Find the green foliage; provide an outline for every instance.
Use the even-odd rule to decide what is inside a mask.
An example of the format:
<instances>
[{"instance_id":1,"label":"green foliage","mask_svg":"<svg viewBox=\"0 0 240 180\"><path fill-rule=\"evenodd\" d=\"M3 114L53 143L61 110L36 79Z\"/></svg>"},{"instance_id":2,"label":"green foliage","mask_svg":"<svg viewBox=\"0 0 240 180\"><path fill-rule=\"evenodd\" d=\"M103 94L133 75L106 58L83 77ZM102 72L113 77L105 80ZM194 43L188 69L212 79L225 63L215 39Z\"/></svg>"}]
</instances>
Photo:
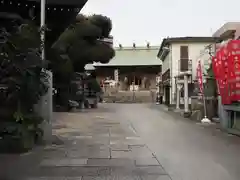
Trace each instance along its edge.
<instances>
[{"instance_id":1,"label":"green foliage","mask_svg":"<svg viewBox=\"0 0 240 180\"><path fill-rule=\"evenodd\" d=\"M5 29L0 29L0 102L1 100L0 109L0 152L22 152L31 149L36 141L44 134L38 125L44 120L34 112L34 106L47 91L48 87L48 76L44 69L46 64L42 61L39 53L40 51L40 36L38 28L31 21L20 25L13 26L9 32Z\"/></svg>"},{"instance_id":2,"label":"green foliage","mask_svg":"<svg viewBox=\"0 0 240 180\"><path fill-rule=\"evenodd\" d=\"M212 64L210 64L209 69L208 67L206 77L206 82L204 86L204 90L205 96L210 97L216 97L217 93L217 87L216 80L214 76L214 73L212 68Z\"/></svg>"},{"instance_id":3,"label":"green foliage","mask_svg":"<svg viewBox=\"0 0 240 180\"><path fill-rule=\"evenodd\" d=\"M48 77L46 73L41 70L45 65L41 60L38 47L39 47L39 34L37 28L31 24L24 24L19 27L16 27L15 32L10 33L3 29L0 32L0 39L2 39L0 46L0 77L1 75L0 83L2 90L0 93L0 99L2 100L1 107L11 109L11 113L15 114L8 114L18 121L22 121L24 115L29 113L33 111L34 104L37 104L41 96L45 94L47 90L47 79Z\"/></svg>"},{"instance_id":4,"label":"green foliage","mask_svg":"<svg viewBox=\"0 0 240 180\"><path fill-rule=\"evenodd\" d=\"M33 48L37 49L39 48L40 40L39 36L40 36L38 28L39 27L35 25L33 21L28 21L22 24L18 27L16 28L18 29L15 33L17 34L13 37L14 39L14 43L16 47L21 47L21 49L28 50L26 49Z\"/></svg>"},{"instance_id":5,"label":"green foliage","mask_svg":"<svg viewBox=\"0 0 240 180\"><path fill-rule=\"evenodd\" d=\"M96 62L107 63L115 56L115 52L113 48L106 43L100 41L100 39L108 37L111 31L112 27L111 20L107 17L100 15L94 15L87 17L83 15L79 15L74 23L60 36L59 40L55 43L53 47L57 50L60 55L64 54L68 56L72 63L73 71L80 72L84 71L84 67L86 64Z\"/></svg>"},{"instance_id":6,"label":"green foliage","mask_svg":"<svg viewBox=\"0 0 240 180\"><path fill-rule=\"evenodd\" d=\"M52 54L49 58L51 61L51 68L53 72L54 76L54 85L58 90L59 93L54 97L54 101L59 104L65 104L69 99L73 99L73 94L71 88L71 80L74 76L74 72L84 72L85 65L94 62L107 63L115 56L115 52L113 48L109 45L101 41L101 39L109 37L112 28L112 24L111 20L107 17L100 15L94 15L90 16L78 15L75 22L70 25L63 34L59 37L58 41L54 44L49 54ZM89 85L92 89L100 89L96 83L90 83Z\"/></svg>"},{"instance_id":7,"label":"green foliage","mask_svg":"<svg viewBox=\"0 0 240 180\"><path fill-rule=\"evenodd\" d=\"M112 29L112 23L111 19L105 16L99 15L93 15L89 17L90 22L95 25L101 28L102 32L101 30L101 37L108 37Z\"/></svg>"},{"instance_id":8,"label":"green foliage","mask_svg":"<svg viewBox=\"0 0 240 180\"><path fill-rule=\"evenodd\" d=\"M97 92L97 93L101 92L101 88L99 83L97 81L94 73L93 72L90 76L86 77L85 81L88 88L89 87L93 92Z\"/></svg>"}]
</instances>

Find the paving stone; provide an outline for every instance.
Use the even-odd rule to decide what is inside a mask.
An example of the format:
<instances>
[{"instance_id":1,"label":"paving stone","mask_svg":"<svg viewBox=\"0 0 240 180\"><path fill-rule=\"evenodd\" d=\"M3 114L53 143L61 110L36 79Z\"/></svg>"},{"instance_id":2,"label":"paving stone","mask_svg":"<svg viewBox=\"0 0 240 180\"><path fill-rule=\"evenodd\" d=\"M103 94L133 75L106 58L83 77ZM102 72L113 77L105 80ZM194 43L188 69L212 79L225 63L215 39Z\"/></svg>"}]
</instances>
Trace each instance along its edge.
<instances>
[{"instance_id":1,"label":"paving stone","mask_svg":"<svg viewBox=\"0 0 240 180\"><path fill-rule=\"evenodd\" d=\"M82 166L87 164L87 159L77 159L73 158L75 159L65 158L66 159L60 158L62 159L46 159L42 161L40 165L43 166L63 166L67 167L70 166L68 167L73 166Z\"/></svg>"},{"instance_id":2,"label":"paving stone","mask_svg":"<svg viewBox=\"0 0 240 180\"><path fill-rule=\"evenodd\" d=\"M128 175L132 176L133 175L139 175L137 174L133 171L137 168L135 166L131 167L122 166L120 167L111 167L110 175L113 176L117 176L126 175L124 176Z\"/></svg>"},{"instance_id":3,"label":"paving stone","mask_svg":"<svg viewBox=\"0 0 240 180\"><path fill-rule=\"evenodd\" d=\"M84 176L82 180L141 180L141 178L139 176L135 175L114 175L116 176L112 175L111 176L97 177L88 177L90 176L86 177L85 178Z\"/></svg>"},{"instance_id":4,"label":"paving stone","mask_svg":"<svg viewBox=\"0 0 240 180\"><path fill-rule=\"evenodd\" d=\"M150 170L146 171L146 170L144 171L139 172L141 171L136 167L132 167L122 166L120 167L111 167L111 176L116 176L116 177L124 175L124 176L127 175L131 176L136 175L134 176L149 175L160 175L160 171L155 172L155 174L153 174L153 169L151 173Z\"/></svg>"},{"instance_id":5,"label":"paving stone","mask_svg":"<svg viewBox=\"0 0 240 180\"><path fill-rule=\"evenodd\" d=\"M140 175L143 174L148 175L146 174L161 175L167 175L167 174L164 169L160 166L145 166L143 167L137 167L134 171L135 173Z\"/></svg>"},{"instance_id":6,"label":"paving stone","mask_svg":"<svg viewBox=\"0 0 240 180\"><path fill-rule=\"evenodd\" d=\"M131 153L133 152L129 150L125 150L123 151L111 151L111 154L112 158L121 158L134 159L135 158L135 154Z\"/></svg>"},{"instance_id":7,"label":"paving stone","mask_svg":"<svg viewBox=\"0 0 240 180\"><path fill-rule=\"evenodd\" d=\"M110 126L116 125L120 125L120 123L115 121L101 121L103 122L99 121L101 122L95 122L95 125L105 126L106 125L112 125Z\"/></svg>"},{"instance_id":8,"label":"paving stone","mask_svg":"<svg viewBox=\"0 0 240 180\"><path fill-rule=\"evenodd\" d=\"M43 155L41 155L43 159L50 159L54 157L57 158L55 157L59 158L68 157L68 153L65 151L57 151L53 152L45 152L41 154Z\"/></svg>"},{"instance_id":9,"label":"paving stone","mask_svg":"<svg viewBox=\"0 0 240 180\"><path fill-rule=\"evenodd\" d=\"M93 139L92 140L92 144L101 144L106 145L107 144L108 146L109 142L109 138L98 137Z\"/></svg>"},{"instance_id":10,"label":"paving stone","mask_svg":"<svg viewBox=\"0 0 240 180\"><path fill-rule=\"evenodd\" d=\"M142 140L138 139L140 140L126 140L125 139L124 144L131 146L144 146L145 144Z\"/></svg>"},{"instance_id":11,"label":"paving stone","mask_svg":"<svg viewBox=\"0 0 240 180\"><path fill-rule=\"evenodd\" d=\"M96 150L101 150L108 149L108 145L107 147L106 145L99 143L100 144L94 143L89 144L91 143L87 144L87 146L83 147L89 150L93 149Z\"/></svg>"},{"instance_id":12,"label":"paving stone","mask_svg":"<svg viewBox=\"0 0 240 180\"><path fill-rule=\"evenodd\" d=\"M124 128L118 128L120 127L116 128L117 127L113 128L113 126L110 130L110 134L114 134L125 135L126 137L126 134L124 130L122 129Z\"/></svg>"},{"instance_id":13,"label":"paving stone","mask_svg":"<svg viewBox=\"0 0 240 180\"><path fill-rule=\"evenodd\" d=\"M88 152L88 156L86 157L91 158L106 158L106 159L110 158L110 150L105 150L107 151L100 151Z\"/></svg>"},{"instance_id":14,"label":"paving stone","mask_svg":"<svg viewBox=\"0 0 240 180\"><path fill-rule=\"evenodd\" d=\"M126 159L120 158L122 159L88 159L87 164L87 166L91 166L108 167L117 167L115 166L119 167L123 166L123 167L127 166L128 167L134 166L134 161L130 159Z\"/></svg>"},{"instance_id":15,"label":"paving stone","mask_svg":"<svg viewBox=\"0 0 240 180\"><path fill-rule=\"evenodd\" d=\"M65 177L71 177L90 176L107 176L111 174L111 169L108 167L41 167L41 168L36 170L32 170L28 172L28 177Z\"/></svg>"},{"instance_id":16,"label":"paving stone","mask_svg":"<svg viewBox=\"0 0 240 180\"><path fill-rule=\"evenodd\" d=\"M65 133L69 136L76 137L80 136L79 137L82 135L82 134L80 130L78 128L77 130L70 132Z\"/></svg>"},{"instance_id":17,"label":"paving stone","mask_svg":"<svg viewBox=\"0 0 240 180\"><path fill-rule=\"evenodd\" d=\"M85 159L88 157L89 153L87 150L88 149L81 149L78 151L67 151L65 157L68 158L73 158L82 159L80 158Z\"/></svg>"},{"instance_id":18,"label":"paving stone","mask_svg":"<svg viewBox=\"0 0 240 180\"><path fill-rule=\"evenodd\" d=\"M80 136L76 136L73 138L80 139L92 139L94 137L92 136L88 136L84 135L86 136L82 135L83 136L78 135Z\"/></svg>"},{"instance_id":19,"label":"paving stone","mask_svg":"<svg viewBox=\"0 0 240 180\"><path fill-rule=\"evenodd\" d=\"M104 127L98 128L100 127L96 128L92 129L92 133L95 134L109 134L109 129L107 128L102 128Z\"/></svg>"},{"instance_id":20,"label":"paving stone","mask_svg":"<svg viewBox=\"0 0 240 180\"><path fill-rule=\"evenodd\" d=\"M133 137L126 137L127 140L140 140L140 137L136 136L131 136Z\"/></svg>"},{"instance_id":21,"label":"paving stone","mask_svg":"<svg viewBox=\"0 0 240 180\"><path fill-rule=\"evenodd\" d=\"M129 148L128 147L128 145L127 147L124 143L124 140L122 139L110 139L110 143L109 141L110 145L123 146L125 145L125 147Z\"/></svg>"},{"instance_id":22,"label":"paving stone","mask_svg":"<svg viewBox=\"0 0 240 180\"><path fill-rule=\"evenodd\" d=\"M112 151L129 151L130 150L128 146L129 145L123 144L110 144L110 147Z\"/></svg>"},{"instance_id":23,"label":"paving stone","mask_svg":"<svg viewBox=\"0 0 240 180\"><path fill-rule=\"evenodd\" d=\"M142 157L138 158L135 160L135 165L138 166L159 166L160 165L158 161L157 162L156 158L140 158Z\"/></svg>"},{"instance_id":24,"label":"paving stone","mask_svg":"<svg viewBox=\"0 0 240 180\"><path fill-rule=\"evenodd\" d=\"M68 127L64 124L57 124L53 126L54 131L56 129L61 129L66 128Z\"/></svg>"},{"instance_id":25,"label":"paving stone","mask_svg":"<svg viewBox=\"0 0 240 180\"><path fill-rule=\"evenodd\" d=\"M82 177L31 177L33 178L28 178L24 180L82 180Z\"/></svg>"},{"instance_id":26,"label":"paving stone","mask_svg":"<svg viewBox=\"0 0 240 180\"><path fill-rule=\"evenodd\" d=\"M141 176L141 180L171 180L171 178L167 175L144 175L146 176Z\"/></svg>"},{"instance_id":27,"label":"paving stone","mask_svg":"<svg viewBox=\"0 0 240 180\"><path fill-rule=\"evenodd\" d=\"M113 138L119 138L123 139L127 136L123 133L112 133L111 131L110 137Z\"/></svg>"},{"instance_id":28,"label":"paving stone","mask_svg":"<svg viewBox=\"0 0 240 180\"><path fill-rule=\"evenodd\" d=\"M132 159L143 158L154 158L154 157L151 151L150 151L146 148L145 147L145 146L137 148L136 148L122 149L123 150L119 149L113 149L111 152L112 158L128 158Z\"/></svg>"},{"instance_id":29,"label":"paving stone","mask_svg":"<svg viewBox=\"0 0 240 180\"><path fill-rule=\"evenodd\" d=\"M98 138L99 137L104 137L109 138L109 133L105 133L103 134L96 134Z\"/></svg>"},{"instance_id":30,"label":"paving stone","mask_svg":"<svg viewBox=\"0 0 240 180\"><path fill-rule=\"evenodd\" d=\"M130 150L135 154L136 154L137 157L140 157L144 158L149 157L153 157L153 155L151 151L144 145L135 145L137 146L133 145L135 146L129 146Z\"/></svg>"},{"instance_id":31,"label":"paving stone","mask_svg":"<svg viewBox=\"0 0 240 180\"><path fill-rule=\"evenodd\" d=\"M129 145L129 148L133 149L146 148L147 148L145 144L136 144L134 145Z\"/></svg>"}]
</instances>

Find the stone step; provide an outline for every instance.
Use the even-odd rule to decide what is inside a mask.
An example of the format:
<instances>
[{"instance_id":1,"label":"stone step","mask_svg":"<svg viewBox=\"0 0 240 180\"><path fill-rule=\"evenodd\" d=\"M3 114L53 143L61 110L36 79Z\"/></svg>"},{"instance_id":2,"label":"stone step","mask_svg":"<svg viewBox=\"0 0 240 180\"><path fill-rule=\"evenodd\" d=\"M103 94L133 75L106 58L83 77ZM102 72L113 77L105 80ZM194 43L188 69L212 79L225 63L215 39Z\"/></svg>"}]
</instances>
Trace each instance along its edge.
<instances>
[{"instance_id":1,"label":"stone step","mask_svg":"<svg viewBox=\"0 0 240 180\"><path fill-rule=\"evenodd\" d=\"M214 117L213 116L212 121L216 123L220 123L220 118L218 117Z\"/></svg>"}]
</instances>

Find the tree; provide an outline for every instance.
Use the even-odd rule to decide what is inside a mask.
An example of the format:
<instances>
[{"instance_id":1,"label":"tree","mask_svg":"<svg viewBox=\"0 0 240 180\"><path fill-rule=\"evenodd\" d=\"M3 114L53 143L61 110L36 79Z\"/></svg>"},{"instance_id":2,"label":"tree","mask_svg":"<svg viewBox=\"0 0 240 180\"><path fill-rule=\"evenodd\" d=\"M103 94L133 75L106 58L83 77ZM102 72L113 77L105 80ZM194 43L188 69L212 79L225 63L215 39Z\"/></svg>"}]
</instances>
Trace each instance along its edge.
<instances>
[{"instance_id":1,"label":"tree","mask_svg":"<svg viewBox=\"0 0 240 180\"><path fill-rule=\"evenodd\" d=\"M95 15L89 16L79 15L74 23L60 36L59 40L55 43L54 48L61 54L66 54L72 62L73 70L76 72L84 72L84 66L89 63L98 62L103 63L107 63L114 57L115 53L114 49L110 45L100 40L103 38L108 38L112 28L111 20L107 17L100 15Z\"/></svg>"},{"instance_id":2,"label":"tree","mask_svg":"<svg viewBox=\"0 0 240 180\"><path fill-rule=\"evenodd\" d=\"M86 70L84 68L86 64L89 64L94 62L107 63L115 56L115 52L113 48L102 40L109 37L112 27L112 22L108 17L100 15L94 15L90 16L78 15L75 22L70 25L53 46L49 53L49 57L51 61L51 68L53 72L54 76L54 85L58 90L59 94L55 99L56 102L67 102L68 98L73 96L68 92L73 92L68 88L71 87L71 80L74 79L74 72L83 72ZM91 84L92 90L96 89L97 83L96 78L92 78L91 82L96 82Z\"/></svg>"},{"instance_id":3,"label":"tree","mask_svg":"<svg viewBox=\"0 0 240 180\"><path fill-rule=\"evenodd\" d=\"M217 86L216 81L212 67L212 62L206 71L206 76L205 74L206 80L206 82L204 86L204 93L206 97L217 97Z\"/></svg>"},{"instance_id":4,"label":"tree","mask_svg":"<svg viewBox=\"0 0 240 180\"><path fill-rule=\"evenodd\" d=\"M112 29L112 24L111 19L105 16L99 15L92 15L89 19L91 23L101 28L102 32L101 30L101 35L104 39L104 37L108 37Z\"/></svg>"},{"instance_id":5,"label":"tree","mask_svg":"<svg viewBox=\"0 0 240 180\"><path fill-rule=\"evenodd\" d=\"M45 84L47 76L46 73L42 72L42 68L44 67L44 63L41 60L39 52L39 43L40 43L38 31L36 27L29 24L23 24L20 26L15 28L15 32L10 33L3 29L0 32L0 38L5 40L0 43L0 77L1 75L0 84L7 88L7 95L4 102L5 106L9 106L14 111L21 111L21 113L28 113L33 110L33 106L37 103L41 96L45 93L47 89L47 85ZM26 35L31 34L31 38Z\"/></svg>"},{"instance_id":6,"label":"tree","mask_svg":"<svg viewBox=\"0 0 240 180\"><path fill-rule=\"evenodd\" d=\"M48 86L48 74L41 70L46 67L41 58L39 53L40 41L40 35L37 27L30 23L24 23L19 26L17 25L11 28L11 32L4 28L0 30L0 85L0 138L0 152L5 151L23 151L27 150L33 146L35 138L41 137L43 133L39 125L43 120L43 118L37 115L34 110L34 106L38 103L40 98L47 92Z\"/></svg>"}]
</instances>

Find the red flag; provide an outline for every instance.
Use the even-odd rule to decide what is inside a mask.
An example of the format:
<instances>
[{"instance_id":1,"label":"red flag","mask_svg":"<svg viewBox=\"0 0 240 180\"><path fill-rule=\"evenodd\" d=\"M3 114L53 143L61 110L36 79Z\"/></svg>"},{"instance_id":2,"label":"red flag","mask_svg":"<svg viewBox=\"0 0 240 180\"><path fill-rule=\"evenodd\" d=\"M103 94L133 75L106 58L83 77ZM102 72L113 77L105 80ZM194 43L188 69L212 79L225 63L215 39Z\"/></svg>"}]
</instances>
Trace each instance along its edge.
<instances>
[{"instance_id":1,"label":"red flag","mask_svg":"<svg viewBox=\"0 0 240 180\"><path fill-rule=\"evenodd\" d=\"M197 72L196 70L197 74L196 77L198 81L199 87L200 92L203 94L203 77L202 72L201 61L200 60L198 61Z\"/></svg>"}]
</instances>

